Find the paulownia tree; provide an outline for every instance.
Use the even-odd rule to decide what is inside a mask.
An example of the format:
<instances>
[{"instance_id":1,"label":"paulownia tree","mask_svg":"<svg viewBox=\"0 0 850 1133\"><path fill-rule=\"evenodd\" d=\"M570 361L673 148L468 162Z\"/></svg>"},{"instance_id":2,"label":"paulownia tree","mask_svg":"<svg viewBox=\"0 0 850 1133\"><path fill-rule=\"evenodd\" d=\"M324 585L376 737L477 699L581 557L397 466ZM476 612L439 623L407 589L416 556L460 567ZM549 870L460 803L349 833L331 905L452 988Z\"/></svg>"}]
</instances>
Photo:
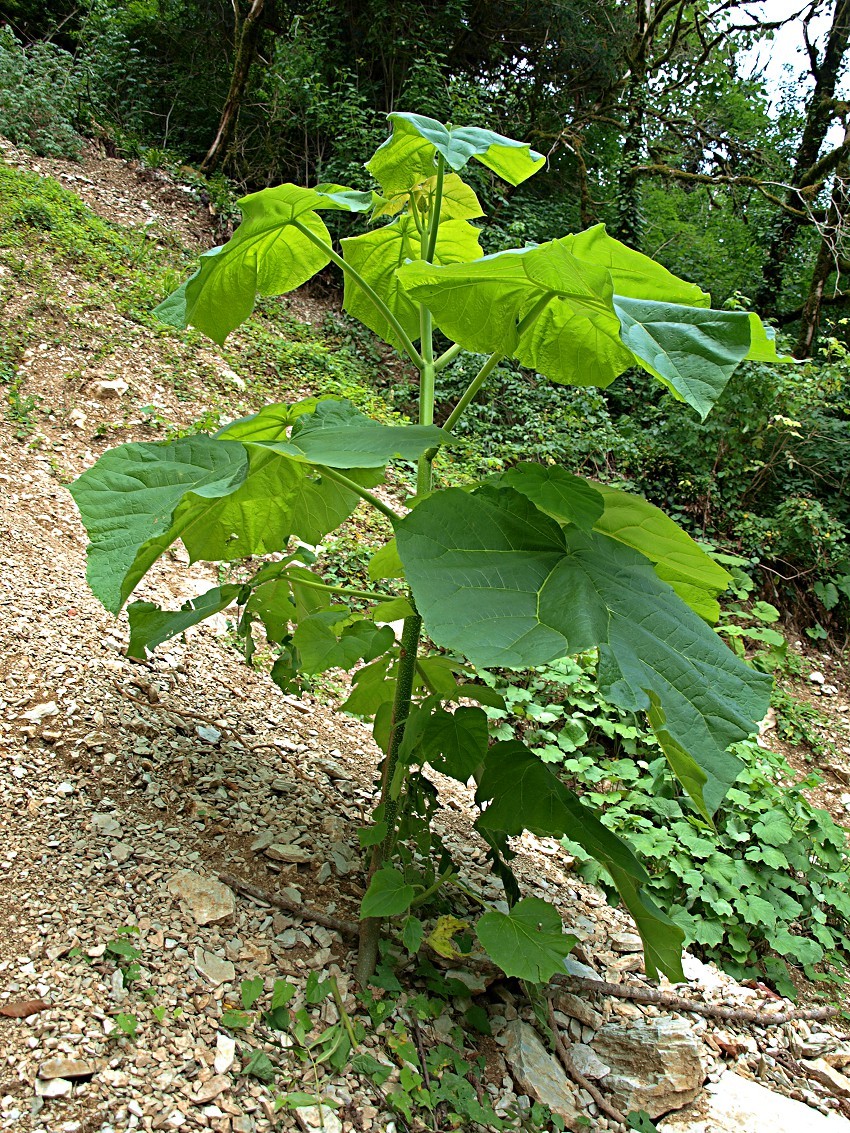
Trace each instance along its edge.
<instances>
[{"instance_id":1,"label":"paulownia tree","mask_svg":"<svg viewBox=\"0 0 850 1133\"><path fill-rule=\"evenodd\" d=\"M602 694L628 711L645 713L673 772L707 823L740 769L729 745L751 734L767 709L770 681L731 654L711 627L729 576L672 521L642 498L580 478L559 466L525 462L466 486L434 489L431 463L439 447L452 447L454 426L502 358L514 358L557 383L605 387L630 367L641 367L704 416L742 360L778 361L772 336L753 314L711 310L708 294L608 236L602 226L535 245L483 256L477 227L480 203L460 174L473 159L513 186L540 170L545 160L527 146L480 128L450 128L415 114L391 114L392 134L366 165L381 191L283 185L242 199L243 221L228 243L203 255L197 272L157 309L162 320L176 327L194 326L218 343L250 316L256 297L288 293L333 262L345 276L345 309L410 360L420 375L419 421L405 426L381 424L333 397L269 406L216 432L162 443L127 443L105 453L71 488L89 534L88 580L101 602L117 615L153 563L179 538L193 560L229 563L260 556L266 559L248 582L222 583L173 612L139 600L129 605L131 655L139 657L217 611L238 606L238 628L250 659L257 625L278 653L271 675L283 688L333 667L352 671L351 691L342 709L371 720L383 760L374 823L360 834L368 859L357 976L364 983L373 971L381 923L397 917L409 950L423 940L417 912L437 890L458 884L460 869L430 827L439 798L425 766L475 787L476 825L506 892L508 911L488 907L474 926L479 944L507 974L544 981L560 969L573 944L554 909L537 898L522 898L510 868L510 838L524 831L576 841L606 866L644 941L647 972L681 979L681 930L644 893L647 874L633 852L531 751L518 741L489 743L486 707L501 703L476 670L531 667L595 649ZM370 560L374 591L340 585L317 572L311 549L364 502L386 520L387 539ZM482 356L480 371L439 428L433 422L441 372L463 350ZM395 461L417 462L415 494L395 507L374 491ZM334 248L320 213L329 209L361 213L380 223ZM452 343L435 356L435 327ZM403 620L399 640L389 623Z\"/></svg>"}]
</instances>

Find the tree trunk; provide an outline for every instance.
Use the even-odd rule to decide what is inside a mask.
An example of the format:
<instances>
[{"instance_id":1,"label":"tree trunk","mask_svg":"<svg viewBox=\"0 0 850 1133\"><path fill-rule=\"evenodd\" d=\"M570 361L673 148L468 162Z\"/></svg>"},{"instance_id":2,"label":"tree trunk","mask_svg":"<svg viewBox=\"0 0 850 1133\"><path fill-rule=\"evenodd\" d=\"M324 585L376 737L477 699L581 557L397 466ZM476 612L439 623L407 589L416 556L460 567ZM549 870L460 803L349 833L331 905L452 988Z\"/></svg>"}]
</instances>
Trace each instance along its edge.
<instances>
[{"instance_id":1,"label":"tree trunk","mask_svg":"<svg viewBox=\"0 0 850 1133\"><path fill-rule=\"evenodd\" d=\"M845 154L836 168L827 219L821 233L821 242L816 259L808 295L802 310L800 331L794 351L794 357L801 359L810 357L817 333L826 285L830 275L838 269L841 258L840 244L848 206L848 162ZM850 144L850 125L845 128L844 146Z\"/></svg>"},{"instance_id":2,"label":"tree trunk","mask_svg":"<svg viewBox=\"0 0 850 1133\"><path fill-rule=\"evenodd\" d=\"M234 141L239 112L247 85L251 67L256 55L264 11L264 0L253 0L244 20L239 15L238 0L232 0L235 16L234 43L235 49L233 70L229 89L215 138L201 165L201 173L208 174L226 163Z\"/></svg>"},{"instance_id":3,"label":"tree trunk","mask_svg":"<svg viewBox=\"0 0 850 1133\"><path fill-rule=\"evenodd\" d=\"M623 160L620 172L617 199L618 221L618 237L627 244L638 248L642 235L642 220L640 206L639 176L635 170L640 163L643 150L646 101L646 78L648 47L648 31L651 13L651 0L636 0L636 32L631 53L628 85L627 128L622 152Z\"/></svg>"},{"instance_id":4,"label":"tree trunk","mask_svg":"<svg viewBox=\"0 0 850 1133\"><path fill-rule=\"evenodd\" d=\"M776 316L787 262L798 230L806 220L806 201L797 189L804 184L806 175L816 163L834 116L834 102L837 83L850 37L850 0L837 0L832 23L822 58L819 62L812 47L809 51L815 84L808 106L803 132L795 155L791 187L785 203L801 215L783 212L775 220L768 241L768 252L761 284L755 298L756 309L770 316Z\"/></svg>"}]
</instances>

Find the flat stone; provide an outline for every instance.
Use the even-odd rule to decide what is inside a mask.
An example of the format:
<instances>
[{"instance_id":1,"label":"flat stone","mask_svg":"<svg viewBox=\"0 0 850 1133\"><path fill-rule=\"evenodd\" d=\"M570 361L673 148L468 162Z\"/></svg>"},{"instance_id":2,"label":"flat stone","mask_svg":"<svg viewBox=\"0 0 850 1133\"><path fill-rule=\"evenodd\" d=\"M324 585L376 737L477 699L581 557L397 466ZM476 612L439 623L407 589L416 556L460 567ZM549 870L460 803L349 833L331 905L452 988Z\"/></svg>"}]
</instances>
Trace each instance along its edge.
<instances>
[{"instance_id":1,"label":"flat stone","mask_svg":"<svg viewBox=\"0 0 850 1133\"><path fill-rule=\"evenodd\" d=\"M100 400L120 399L126 393L129 388L128 383L120 378L112 380L103 380L92 382L90 388L93 395Z\"/></svg>"},{"instance_id":2,"label":"flat stone","mask_svg":"<svg viewBox=\"0 0 850 1133\"><path fill-rule=\"evenodd\" d=\"M709 1084L700 1103L669 1118L657 1127L660 1133L773 1133L850 1133L850 1122L837 1114L827 1116L804 1104L772 1091L763 1085L733 1072L722 1074L717 1082Z\"/></svg>"},{"instance_id":3,"label":"flat stone","mask_svg":"<svg viewBox=\"0 0 850 1133\"><path fill-rule=\"evenodd\" d=\"M643 944L639 935L632 933L616 933L611 938L611 946L614 951L622 953L628 953L641 952L643 949Z\"/></svg>"},{"instance_id":4,"label":"flat stone","mask_svg":"<svg viewBox=\"0 0 850 1133\"><path fill-rule=\"evenodd\" d=\"M600 1080L610 1074L611 1068L600 1060L591 1047L582 1043L573 1043L569 1048L569 1053L577 1070L587 1078L593 1080Z\"/></svg>"},{"instance_id":5,"label":"flat stone","mask_svg":"<svg viewBox=\"0 0 850 1133\"><path fill-rule=\"evenodd\" d=\"M37 703L34 707L22 713L21 718L35 724L39 723L46 718L58 715L59 709L55 701Z\"/></svg>"},{"instance_id":6,"label":"flat stone","mask_svg":"<svg viewBox=\"0 0 850 1133\"><path fill-rule=\"evenodd\" d=\"M206 1105L221 1094L230 1087L230 1081L225 1075L215 1075L206 1082L202 1084L197 1092L192 1099L193 1104L198 1105Z\"/></svg>"},{"instance_id":7,"label":"flat stone","mask_svg":"<svg viewBox=\"0 0 850 1133\"><path fill-rule=\"evenodd\" d=\"M95 833L105 836L114 837L119 836L122 832L121 824L111 815L96 813L91 816L90 824Z\"/></svg>"},{"instance_id":8,"label":"flat stone","mask_svg":"<svg viewBox=\"0 0 850 1133\"><path fill-rule=\"evenodd\" d=\"M585 1000L578 996L571 993L559 991L555 1000L555 1007L564 1014L595 1030L599 1030L604 1024L605 1020L603 1015Z\"/></svg>"},{"instance_id":9,"label":"flat stone","mask_svg":"<svg viewBox=\"0 0 850 1133\"><path fill-rule=\"evenodd\" d=\"M598 981L600 977L598 973L590 967L568 955L564 960L564 965L566 972L570 975L581 978L590 979Z\"/></svg>"},{"instance_id":10,"label":"flat stone","mask_svg":"<svg viewBox=\"0 0 850 1133\"><path fill-rule=\"evenodd\" d=\"M167 885L169 893L180 900L188 909L197 924L203 925L228 921L235 915L236 907L235 895L231 889L215 879L201 875L184 868L172 876Z\"/></svg>"},{"instance_id":11,"label":"flat stone","mask_svg":"<svg viewBox=\"0 0 850 1133\"><path fill-rule=\"evenodd\" d=\"M841 1098L850 1098L850 1079L823 1059L811 1060L804 1059L801 1064L806 1070L810 1078L822 1084L835 1096Z\"/></svg>"},{"instance_id":12,"label":"flat stone","mask_svg":"<svg viewBox=\"0 0 850 1133\"><path fill-rule=\"evenodd\" d=\"M235 1054L236 1044L235 1039L220 1032L217 1037L216 1046L216 1054L214 1062L214 1068L216 1075L223 1075L231 1068L235 1059Z\"/></svg>"},{"instance_id":13,"label":"flat stone","mask_svg":"<svg viewBox=\"0 0 850 1133\"><path fill-rule=\"evenodd\" d=\"M73 1084L70 1080L59 1078L55 1078L48 1080L37 1078L35 1082L35 1093L37 1097L48 1098L53 1098L67 1096L71 1094L73 1089Z\"/></svg>"},{"instance_id":14,"label":"flat stone","mask_svg":"<svg viewBox=\"0 0 850 1133\"><path fill-rule=\"evenodd\" d=\"M235 978L235 968L233 963L216 955L198 946L194 952L193 960L195 968L213 985L217 986L223 983L232 982Z\"/></svg>"},{"instance_id":15,"label":"flat stone","mask_svg":"<svg viewBox=\"0 0 850 1133\"><path fill-rule=\"evenodd\" d=\"M592 1045L594 1052L612 1070L603 1083L615 1105L623 1112L645 1110L651 1119L687 1105L698 1095L706 1075L701 1061L696 1037L690 1024L682 1019L661 1018L653 1020L636 1020L630 1023L608 1023L596 1035Z\"/></svg>"},{"instance_id":16,"label":"flat stone","mask_svg":"<svg viewBox=\"0 0 850 1133\"><path fill-rule=\"evenodd\" d=\"M313 1133L313 1131L322 1130L326 1133L342 1133L343 1126L333 1109L326 1106L298 1107L294 1112L296 1120L301 1129L308 1133Z\"/></svg>"},{"instance_id":17,"label":"flat stone","mask_svg":"<svg viewBox=\"0 0 850 1133\"><path fill-rule=\"evenodd\" d=\"M266 856L273 860L289 863L301 863L310 861L312 856L310 852L305 848L289 844L273 843L265 848L264 852Z\"/></svg>"},{"instance_id":18,"label":"flat stone","mask_svg":"<svg viewBox=\"0 0 850 1133\"><path fill-rule=\"evenodd\" d=\"M134 853L133 847L125 842L116 842L110 849L111 856L117 863L122 864L132 857Z\"/></svg>"},{"instance_id":19,"label":"flat stone","mask_svg":"<svg viewBox=\"0 0 850 1133\"><path fill-rule=\"evenodd\" d=\"M273 830L267 830L255 838L250 845L251 852L258 852L263 851L275 842L275 835Z\"/></svg>"},{"instance_id":20,"label":"flat stone","mask_svg":"<svg viewBox=\"0 0 850 1133\"><path fill-rule=\"evenodd\" d=\"M46 1080L61 1078L71 1080L92 1078L100 1068L100 1063L62 1057L57 1057L48 1060L41 1064L38 1071L38 1078Z\"/></svg>"},{"instance_id":21,"label":"flat stone","mask_svg":"<svg viewBox=\"0 0 850 1133\"><path fill-rule=\"evenodd\" d=\"M517 1018L509 1023L504 1032L505 1047L504 1054L509 1070L519 1089L529 1097L546 1105L569 1124L574 1123L581 1113L573 1087L559 1063L546 1049L533 1027Z\"/></svg>"}]
</instances>

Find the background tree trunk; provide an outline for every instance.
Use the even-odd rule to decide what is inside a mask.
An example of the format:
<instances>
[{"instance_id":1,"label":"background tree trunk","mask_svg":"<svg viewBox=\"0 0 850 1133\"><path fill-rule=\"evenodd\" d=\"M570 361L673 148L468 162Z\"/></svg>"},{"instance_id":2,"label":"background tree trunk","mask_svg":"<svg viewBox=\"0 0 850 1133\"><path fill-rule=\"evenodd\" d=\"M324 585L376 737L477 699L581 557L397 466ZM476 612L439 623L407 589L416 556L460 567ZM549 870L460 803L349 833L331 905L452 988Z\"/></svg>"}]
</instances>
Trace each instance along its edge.
<instances>
[{"instance_id":1,"label":"background tree trunk","mask_svg":"<svg viewBox=\"0 0 850 1133\"><path fill-rule=\"evenodd\" d=\"M819 60L813 46L807 43L815 85L807 110L805 124L795 156L792 187L785 202L795 213L784 212L777 216L770 233L761 286L755 297L755 307L764 314L774 317L779 313L779 305L786 265L796 236L802 224L806 223L806 201L798 189L806 184L806 176L817 163L820 152L835 115L835 91L850 37L850 0L837 0L832 24L822 56Z\"/></svg>"},{"instance_id":2,"label":"background tree trunk","mask_svg":"<svg viewBox=\"0 0 850 1133\"><path fill-rule=\"evenodd\" d=\"M231 80L216 136L201 165L201 172L208 174L226 163L235 135L239 112L247 85L251 67L255 57L262 26L264 10L264 0L253 0L246 16L241 18L237 0L233 0L235 18L234 41L234 62Z\"/></svg>"}]
</instances>

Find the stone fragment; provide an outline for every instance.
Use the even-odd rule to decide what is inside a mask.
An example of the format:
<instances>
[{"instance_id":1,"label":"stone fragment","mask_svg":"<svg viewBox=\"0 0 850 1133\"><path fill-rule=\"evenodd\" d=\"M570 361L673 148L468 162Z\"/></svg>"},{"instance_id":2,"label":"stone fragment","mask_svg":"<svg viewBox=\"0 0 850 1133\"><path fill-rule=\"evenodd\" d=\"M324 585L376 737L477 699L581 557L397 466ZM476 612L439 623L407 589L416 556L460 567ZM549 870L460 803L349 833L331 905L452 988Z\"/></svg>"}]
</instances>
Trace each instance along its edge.
<instances>
[{"instance_id":1,"label":"stone fragment","mask_svg":"<svg viewBox=\"0 0 850 1133\"><path fill-rule=\"evenodd\" d=\"M182 869L172 876L167 885L169 893L180 900L188 909L197 924L203 925L228 921L235 915L236 907L235 895L231 889L215 879L204 876L187 869Z\"/></svg>"},{"instance_id":2,"label":"stone fragment","mask_svg":"<svg viewBox=\"0 0 850 1133\"><path fill-rule=\"evenodd\" d=\"M251 852L258 852L263 851L275 842L275 833L271 830L267 830L257 836L250 845Z\"/></svg>"},{"instance_id":3,"label":"stone fragment","mask_svg":"<svg viewBox=\"0 0 850 1133\"><path fill-rule=\"evenodd\" d=\"M93 395L100 400L110 400L119 399L126 393L129 388L128 383L120 378L112 380L99 380L91 383L90 389Z\"/></svg>"},{"instance_id":4,"label":"stone fragment","mask_svg":"<svg viewBox=\"0 0 850 1133\"><path fill-rule=\"evenodd\" d=\"M600 980L599 974L586 964L569 955L564 958L564 965L565 969L568 974L579 978L596 980Z\"/></svg>"},{"instance_id":5,"label":"stone fragment","mask_svg":"<svg viewBox=\"0 0 850 1133\"><path fill-rule=\"evenodd\" d=\"M194 952L193 960L195 968L214 986L233 981L235 977L235 968L233 963L216 955L198 946Z\"/></svg>"},{"instance_id":6,"label":"stone fragment","mask_svg":"<svg viewBox=\"0 0 850 1133\"><path fill-rule=\"evenodd\" d=\"M289 863L301 863L309 861L312 856L308 850L302 847L289 844L273 843L265 848L264 852L266 856L275 861L279 861Z\"/></svg>"},{"instance_id":7,"label":"stone fragment","mask_svg":"<svg viewBox=\"0 0 850 1133\"><path fill-rule=\"evenodd\" d=\"M70 1080L91 1078L95 1075L100 1067L98 1063L64 1057L57 1057L48 1060L41 1064L38 1071L38 1077L44 1080L57 1079L61 1078Z\"/></svg>"},{"instance_id":8,"label":"stone fragment","mask_svg":"<svg viewBox=\"0 0 850 1133\"><path fill-rule=\"evenodd\" d=\"M591 1047L582 1043L576 1042L569 1047L569 1054L577 1070L587 1078L593 1080L599 1080L605 1078L610 1072L611 1068L601 1061Z\"/></svg>"},{"instance_id":9,"label":"stone fragment","mask_svg":"<svg viewBox=\"0 0 850 1133\"><path fill-rule=\"evenodd\" d=\"M294 1111L297 1123L305 1133L313 1133L313 1131L322 1130L326 1133L342 1133L343 1126L333 1109L326 1106L307 1106L298 1108Z\"/></svg>"},{"instance_id":10,"label":"stone fragment","mask_svg":"<svg viewBox=\"0 0 850 1133\"><path fill-rule=\"evenodd\" d=\"M604 1016L581 997L567 992L559 992L554 1003L555 1007L569 1017L577 1020L585 1026L597 1030L601 1028L605 1021Z\"/></svg>"},{"instance_id":11,"label":"stone fragment","mask_svg":"<svg viewBox=\"0 0 850 1133\"><path fill-rule=\"evenodd\" d=\"M215 1075L206 1082L201 1085L192 1099L193 1104L198 1105L206 1105L230 1087L230 1081L225 1075Z\"/></svg>"},{"instance_id":12,"label":"stone fragment","mask_svg":"<svg viewBox=\"0 0 850 1133\"><path fill-rule=\"evenodd\" d=\"M103 836L114 837L119 836L122 831L121 825L112 815L96 813L92 815L90 824L95 833Z\"/></svg>"},{"instance_id":13,"label":"stone fragment","mask_svg":"<svg viewBox=\"0 0 850 1133\"><path fill-rule=\"evenodd\" d=\"M642 952L643 946L640 936L636 934L624 932L614 934L611 938L611 946L614 951L622 953L627 953Z\"/></svg>"},{"instance_id":14,"label":"stone fragment","mask_svg":"<svg viewBox=\"0 0 850 1133\"><path fill-rule=\"evenodd\" d=\"M672 1116L658 1126L659 1133L768 1133L850 1133L850 1121L836 1114L825 1116L809 1106L772 1091L765 1086L731 1071L722 1075L717 1082L709 1084L695 1114L683 1111Z\"/></svg>"},{"instance_id":15,"label":"stone fragment","mask_svg":"<svg viewBox=\"0 0 850 1133\"><path fill-rule=\"evenodd\" d=\"M22 713L22 718L32 723L38 724L47 717L58 715L59 709L55 701L50 701L37 704L32 708Z\"/></svg>"},{"instance_id":16,"label":"stone fragment","mask_svg":"<svg viewBox=\"0 0 850 1133\"><path fill-rule=\"evenodd\" d=\"M504 1055L509 1069L519 1089L528 1096L546 1105L569 1124L575 1122L581 1112L572 1084L555 1058L548 1052L534 1029L522 1020L515 1019L505 1028L504 1035L505 1048Z\"/></svg>"},{"instance_id":17,"label":"stone fragment","mask_svg":"<svg viewBox=\"0 0 850 1133\"><path fill-rule=\"evenodd\" d=\"M120 864L126 862L134 853L132 846L124 842L117 842L111 847L110 852L113 860Z\"/></svg>"},{"instance_id":18,"label":"stone fragment","mask_svg":"<svg viewBox=\"0 0 850 1133\"><path fill-rule=\"evenodd\" d=\"M217 1037L216 1046L216 1054L214 1062L214 1068L216 1075L223 1075L231 1068L235 1059L235 1052L236 1044L235 1039L220 1032Z\"/></svg>"},{"instance_id":19,"label":"stone fragment","mask_svg":"<svg viewBox=\"0 0 850 1133\"><path fill-rule=\"evenodd\" d=\"M811 684L823 685L825 682L824 674L817 670L810 672L808 679Z\"/></svg>"},{"instance_id":20,"label":"stone fragment","mask_svg":"<svg viewBox=\"0 0 850 1133\"><path fill-rule=\"evenodd\" d=\"M645 1110L652 1119L689 1104L698 1094L706 1075L700 1059L697 1040L690 1024L682 1019L661 1018L652 1020L636 1020L630 1023L608 1023L598 1032L592 1045L595 1053L612 1070L603 1083L615 1105L623 1112Z\"/></svg>"},{"instance_id":21,"label":"stone fragment","mask_svg":"<svg viewBox=\"0 0 850 1133\"><path fill-rule=\"evenodd\" d=\"M806 1070L810 1078L822 1084L836 1097L845 1098L850 1098L850 1079L823 1059L810 1060L804 1059L801 1064Z\"/></svg>"},{"instance_id":22,"label":"stone fragment","mask_svg":"<svg viewBox=\"0 0 850 1133\"><path fill-rule=\"evenodd\" d=\"M70 1095L73 1089L73 1084L70 1080L59 1078L53 1078L49 1080L45 1080L37 1078L35 1082L35 1093L37 1097L48 1098L53 1098L66 1096Z\"/></svg>"}]
</instances>

